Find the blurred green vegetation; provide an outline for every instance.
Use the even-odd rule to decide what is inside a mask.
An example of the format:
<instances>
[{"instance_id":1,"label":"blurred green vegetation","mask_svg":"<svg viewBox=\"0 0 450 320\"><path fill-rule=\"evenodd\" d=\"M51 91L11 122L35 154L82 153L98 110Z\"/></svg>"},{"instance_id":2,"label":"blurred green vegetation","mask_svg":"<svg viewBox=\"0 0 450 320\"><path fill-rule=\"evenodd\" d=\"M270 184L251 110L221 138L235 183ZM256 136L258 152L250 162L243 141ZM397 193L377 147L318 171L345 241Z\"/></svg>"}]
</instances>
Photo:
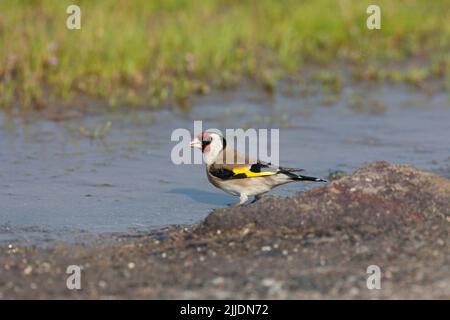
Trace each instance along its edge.
<instances>
[{"instance_id":1,"label":"blurred green vegetation","mask_svg":"<svg viewBox=\"0 0 450 320\"><path fill-rule=\"evenodd\" d=\"M238 84L245 77L270 90L275 90L278 79L294 76L308 65L324 66L338 62L351 65L357 78L396 81L418 82L437 77L445 79L448 90L450 65L450 1L446 0L377 0L382 12L382 30L368 30L366 26L366 7L374 1L354 0L304 0L269 1L207 0L198 1L168 0L69 1L63 0L1 0L0 5L0 104L3 108L40 109L53 101L71 102L79 93L104 99L112 106L124 104L159 107L172 98L181 104L191 93L208 94L211 88L224 88ZM82 9L81 30L67 30L66 25L66 7L71 4L78 4ZM419 61L414 66L399 71L395 66L409 60ZM333 75L321 75L325 82L340 86L340 80Z\"/></svg>"}]
</instances>

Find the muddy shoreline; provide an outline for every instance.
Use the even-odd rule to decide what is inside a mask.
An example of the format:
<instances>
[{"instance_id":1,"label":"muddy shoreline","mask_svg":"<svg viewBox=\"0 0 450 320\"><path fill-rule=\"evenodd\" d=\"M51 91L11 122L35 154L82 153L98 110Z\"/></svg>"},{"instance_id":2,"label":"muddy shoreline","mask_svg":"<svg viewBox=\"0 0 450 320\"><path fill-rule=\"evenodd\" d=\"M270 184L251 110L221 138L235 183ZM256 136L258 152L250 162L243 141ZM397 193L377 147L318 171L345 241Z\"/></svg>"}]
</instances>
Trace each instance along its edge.
<instances>
[{"instance_id":1,"label":"muddy shoreline","mask_svg":"<svg viewBox=\"0 0 450 320\"><path fill-rule=\"evenodd\" d=\"M325 186L316 188L291 197L269 197L255 204L239 209L228 208L215 210L201 223L190 227L174 226L143 234L113 237L79 245L58 244L50 248L40 248L32 246L1 246L0 257L0 294L2 299L23 298L73 298L104 299L127 298L159 299L248 298L298 299L313 298L320 299L411 298L428 299L450 299L450 205L450 180L404 165L392 165L385 162L376 162L363 167L350 176L339 179ZM81 290L69 290L66 286L68 264L82 267ZM368 290L366 284L368 275L366 271L369 265L378 265L382 271L381 290Z\"/></svg>"},{"instance_id":2,"label":"muddy shoreline","mask_svg":"<svg viewBox=\"0 0 450 320\"><path fill-rule=\"evenodd\" d=\"M377 160L384 160L394 163L406 163L450 178L450 165L448 131L450 112L445 94L426 95L422 92L411 92L403 87L346 85L338 99L324 101L332 96L315 91L306 96L275 93L270 98L246 87L223 95L211 95L195 102L193 108L184 112L177 110L152 112L141 110L126 112L111 109L107 112L100 108L97 113L84 117L59 122L36 119L27 123L0 113L0 165L2 216L0 227L0 244L46 245L55 241L74 242L113 232L128 234L147 232L150 227L160 227L176 224L191 225L203 220L212 210L236 201L233 197L209 185L206 180L203 166L177 165L170 163L171 150L177 142L170 142L169 138L175 129L184 128L194 131L193 122L202 118L204 128L280 128L280 156L282 166L305 167L309 176L328 177L332 171L350 173L365 163ZM302 183L282 186L272 191L270 195L291 196L316 186Z\"/></svg>"}]
</instances>

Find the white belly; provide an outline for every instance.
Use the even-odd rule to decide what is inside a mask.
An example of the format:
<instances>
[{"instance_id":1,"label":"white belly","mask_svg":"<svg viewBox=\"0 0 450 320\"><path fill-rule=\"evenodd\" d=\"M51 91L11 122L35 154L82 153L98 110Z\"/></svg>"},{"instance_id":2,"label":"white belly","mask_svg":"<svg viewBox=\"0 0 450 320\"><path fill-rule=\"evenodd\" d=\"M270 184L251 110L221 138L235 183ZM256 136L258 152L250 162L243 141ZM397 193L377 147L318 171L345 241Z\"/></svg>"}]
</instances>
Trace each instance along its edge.
<instances>
[{"instance_id":1,"label":"white belly","mask_svg":"<svg viewBox=\"0 0 450 320\"><path fill-rule=\"evenodd\" d=\"M221 181L217 183L213 183L216 187L220 188L226 192L233 195L238 196L242 194L246 194L248 196L252 196L262 194L267 192L271 190L271 187L265 183L254 183L253 179L260 179L258 178L250 178L243 181L239 181L242 183L236 183L236 180L225 181Z\"/></svg>"}]
</instances>

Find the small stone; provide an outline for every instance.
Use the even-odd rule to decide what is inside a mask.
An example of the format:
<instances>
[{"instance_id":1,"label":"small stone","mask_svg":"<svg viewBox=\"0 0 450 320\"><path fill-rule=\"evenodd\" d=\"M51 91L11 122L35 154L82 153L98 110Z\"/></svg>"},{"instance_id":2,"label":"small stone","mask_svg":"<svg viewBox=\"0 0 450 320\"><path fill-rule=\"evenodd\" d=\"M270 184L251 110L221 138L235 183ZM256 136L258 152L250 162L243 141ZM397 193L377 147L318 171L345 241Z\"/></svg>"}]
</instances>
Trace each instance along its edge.
<instances>
[{"instance_id":1,"label":"small stone","mask_svg":"<svg viewBox=\"0 0 450 320\"><path fill-rule=\"evenodd\" d=\"M129 262L128 265L129 270L130 269L134 269L135 267L135 263L133 262Z\"/></svg>"},{"instance_id":2,"label":"small stone","mask_svg":"<svg viewBox=\"0 0 450 320\"><path fill-rule=\"evenodd\" d=\"M262 285L265 287L269 288L269 292L273 292L272 293L279 291L282 287L282 282L272 278L266 278L262 280Z\"/></svg>"},{"instance_id":3,"label":"small stone","mask_svg":"<svg viewBox=\"0 0 450 320\"><path fill-rule=\"evenodd\" d=\"M33 270L32 266L28 265L23 271L24 274L26 275L30 275Z\"/></svg>"},{"instance_id":4,"label":"small stone","mask_svg":"<svg viewBox=\"0 0 450 320\"><path fill-rule=\"evenodd\" d=\"M350 294L354 296L359 294L360 290L358 288L354 287L353 286L350 290Z\"/></svg>"},{"instance_id":5,"label":"small stone","mask_svg":"<svg viewBox=\"0 0 450 320\"><path fill-rule=\"evenodd\" d=\"M270 287L276 284L278 282L274 279L270 278L264 278L262 282L263 286Z\"/></svg>"},{"instance_id":6,"label":"small stone","mask_svg":"<svg viewBox=\"0 0 450 320\"><path fill-rule=\"evenodd\" d=\"M212 282L213 285L220 285L224 283L225 281L226 280L222 277L217 277L213 279Z\"/></svg>"},{"instance_id":7,"label":"small stone","mask_svg":"<svg viewBox=\"0 0 450 320\"><path fill-rule=\"evenodd\" d=\"M272 250L273 249L269 246L263 246L262 248L261 246L261 251L267 252Z\"/></svg>"}]
</instances>

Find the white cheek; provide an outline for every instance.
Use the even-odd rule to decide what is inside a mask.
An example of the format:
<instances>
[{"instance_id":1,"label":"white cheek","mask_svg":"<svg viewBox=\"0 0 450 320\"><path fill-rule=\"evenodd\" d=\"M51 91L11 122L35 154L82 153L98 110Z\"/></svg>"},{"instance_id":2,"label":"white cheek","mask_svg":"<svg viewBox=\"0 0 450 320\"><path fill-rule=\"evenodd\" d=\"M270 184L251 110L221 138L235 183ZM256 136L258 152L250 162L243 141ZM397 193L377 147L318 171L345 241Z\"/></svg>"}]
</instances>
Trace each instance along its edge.
<instances>
[{"instance_id":1,"label":"white cheek","mask_svg":"<svg viewBox=\"0 0 450 320\"><path fill-rule=\"evenodd\" d=\"M214 163L215 157L212 156L210 152L204 152L203 155L204 162L209 165Z\"/></svg>"},{"instance_id":2,"label":"white cheek","mask_svg":"<svg viewBox=\"0 0 450 320\"><path fill-rule=\"evenodd\" d=\"M213 141L209 146L209 150L205 150L205 151L203 154L204 160L206 164L211 164L215 162L217 157L221 151L222 149L222 145L221 143L217 143L217 141Z\"/></svg>"}]
</instances>

